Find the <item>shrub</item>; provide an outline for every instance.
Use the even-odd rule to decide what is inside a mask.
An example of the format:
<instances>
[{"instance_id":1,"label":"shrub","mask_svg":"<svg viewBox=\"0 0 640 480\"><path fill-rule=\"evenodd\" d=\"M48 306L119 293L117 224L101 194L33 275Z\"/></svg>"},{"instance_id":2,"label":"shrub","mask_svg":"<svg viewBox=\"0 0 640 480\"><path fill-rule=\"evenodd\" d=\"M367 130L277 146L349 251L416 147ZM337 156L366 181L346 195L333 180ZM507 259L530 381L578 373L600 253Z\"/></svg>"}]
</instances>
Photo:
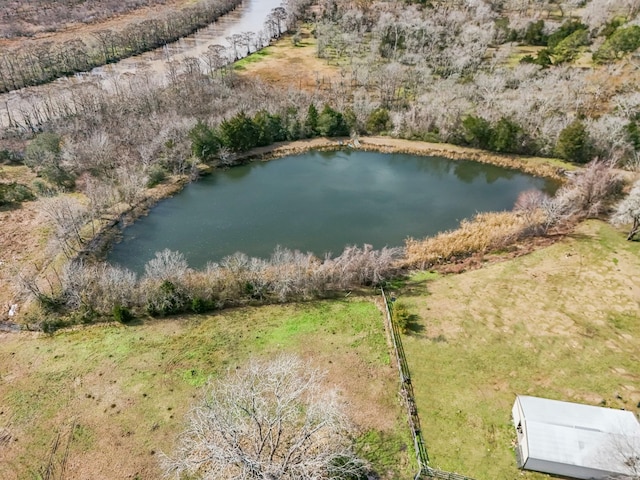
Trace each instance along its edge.
<instances>
[{"instance_id":1,"label":"shrub","mask_svg":"<svg viewBox=\"0 0 640 480\"><path fill-rule=\"evenodd\" d=\"M40 323L40 327L43 332L47 334L51 335L60 329L65 328L71 325L71 322L65 319L59 318L52 319L48 319L44 320Z\"/></svg>"},{"instance_id":2,"label":"shrub","mask_svg":"<svg viewBox=\"0 0 640 480\"><path fill-rule=\"evenodd\" d=\"M149 314L153 316L164 316L178 313L184 311L188 300L187 295L174 283L168 280L164 280L160 285L152 289L148 297L146 309Z\"/></svg>"},{"instance_id":3,"label":"shrub","mask_svg":"<svg viewBox=\"0 0 640 480\"><path fill-rule=\"evenodd\" d=\"M575 32L581 30L588 31L588 26L576 20L568 20L555 32L548 37L547 46L553 51L556 47L559 44L566 38L573 34Z\"/></svg>"},{"instance_id":4,"label":"shrub","mask_svg":"<svg viewBox=\"0 0 640 480\"><path fill-rule=\"evenodd\" d=\"M203 313L209 310L209 306L207 302L203 299L199 297L195 297L191 302L191 311L195 313Z\"/></svg>"},{"instance_id":5,"label":"shrub","mask_svg":"<svg viewBox=\"0 0 640 480\"><path fill-rule=\"evenodd\" d=\"M632 240L640 231L640 181L636 181L632 187L627 197L617 205L615 212L611 219L611 223L615 225L631 225L627 236L627 240Z\"/></svg>"},{"instance_id":6,"label":"shrub","mask_svg":"<svg viewBox=\"0 0 640 480\"><path fill-rule=\"evenodd\" d=\"M620 193L622 184L618 174L603 162L593 161L583 170L575 174L568 183L558 190L554 198L545 204L549 225L558 225L590 217L597 217L602 214L608 209L610 201Z\"/></svg>"},{"instance_id":7,"label":"shrub","mask_svg":"<svg viewBox=\"0 0 640 480\"><path fill-rule=\"evenodd\" d=\"M61 138L58 134L46 132L38 135L26 146L24 162L28 166L37 171L41 165L52 161L52 158L56 158L60 153Z\"/></svg>"},{"instance_id":8,"label":"shrub","mask_svg":"<svg viewBox=\"0 0 640 480\"><path fill-rule=\"evenodd\" d=\"M133 316L129 309L125 307L120 304L116 304L113 308L112 314L115 321L126 324L133 320Z\"/></svg>"},{"instance_id":9,"label":"shrub","mask_svg":"<svg viewBox=\"0 0 640 480\"><path fill-rule=\"evenodd\" d=\"M561 131L556 144L555 151L560 158L578 163L586 163L591 160L593 151L590 139L585 125L581 120L576 119Z\"/></svg>"},{"instance_id":10,"label":"shrub","mask_svg":"<svg viewBox=\"0 0 640 480\"><path fill-rule=\"evenodd\" d=\"M640 26L634 25L629 27L617 29L603 44L593 55L594 61L602 63L615 60L621 57L625 54L634 51L640 47Z\"/></svg>"},{"instance_id":11,"label":"shrub","mask_svg":"<svg viewBox=\"0 0 640 480\"><path fill-rule=\"evenodd\" d=\"M393 126L389 113L389 111L385 108L378 108L370 113L367 119L366 124L366 128L367 132L373 134L377 134L391 130Z\"/></svg>"},{"instance_id":12,"label":"shrub","mask_svg":"<svg viewBox=\"0 0 640 480\"><path fill-rule=\"evenodd\" d=\"M70 189L75 186L75 178L73 174L62 167L60 155L61 147L61 138L58 134L45 132L38 135L26 146L24 161L26 165L33 169L37 174L56 186Z\"/></svg>"},{"instance_id":13,"label":"shrub","mask_svg":"<svg viewBox=\"0 0 640 480\"><path fill-rule=\"evenodd\" d=\"M640 128L637 120L631 120L625 127L625 131L627 139L636 151L640 150Z\"/></svg>"},{"instance_id":14,"label":"shrub","mask_svg":"<svg viewBox=\"0 0 640 480\"><path fill-rule=\"evenodd\" d=\"M16 152L6 149L0 149L0 164L11 163L18 162L20 159L20 155Z\"/></svg>"},{"instance_id":15,"label":"shrub","mask_svg":"<svg viewBox=\"0 0 640 480\"><path fill-rule=\"evenodd\" d=\"M31 190L27 186L13 182L8 184L0 183L0 205L12 203L20 203L26 201L34 200L35 196Z\"/></svg>"},{"instance_id":16,"label":"shrub","mask_svg":"<svg viewBox=\"0 0 640 480\"><path fill-rule=\"evenodd\" d=\"M402 333L406 333L410 321L411 315L406 304L399 301L393 302L392 314L392 318L395 323L397 327Z\"/></svg>"},{"instance_id":17,"label":"shrub","mask_svg":"<svg viewBox=\"0 0 640 480\"><path fill-rule=\"evenodd\" d=\"M148 173L148 179L146 184L147 188L151 188L159 184L165 180L166 176L165 170L163 169L161 165L156 164L151 167Z\"/></svg>"},{"instance_id":18,"label":"shrub","mask_svg":"<svg viewBox=\"0 0 640 480\"><path fill-rule=\"evenodd\" d=\"M548 36L544 32L545 25L544 20L541 19L537 21L529 23L526 30L523 38L523 42L528 45L539 46L547 46Z\"/></svg>"},{"instance_id":19,"label":"shrub","mask_svg":"<svg viewBox=\"0 0 640 480\"><path fill-rule=\"evenodd\" d=\"M535 57L531 56L532 55L527 55L521 58L520 63L530 63L539 65L544 68L546 68L552 64L552 60L550 55L550 51L547 49L541 49Z\"/></svg>"},{"instance_id":20,"label":"shrub","mask_svg":"<svg viewBox=\"0 0 640 480\"><path fill-rule=\"evenodd\" d=\"M577 56L579 52L579 47L584 46L589 44L589 36L586 29L579 29L563 39L553 48L553 54L555 63L560 63L573 61Z\"/></svg>"}]
</instances>

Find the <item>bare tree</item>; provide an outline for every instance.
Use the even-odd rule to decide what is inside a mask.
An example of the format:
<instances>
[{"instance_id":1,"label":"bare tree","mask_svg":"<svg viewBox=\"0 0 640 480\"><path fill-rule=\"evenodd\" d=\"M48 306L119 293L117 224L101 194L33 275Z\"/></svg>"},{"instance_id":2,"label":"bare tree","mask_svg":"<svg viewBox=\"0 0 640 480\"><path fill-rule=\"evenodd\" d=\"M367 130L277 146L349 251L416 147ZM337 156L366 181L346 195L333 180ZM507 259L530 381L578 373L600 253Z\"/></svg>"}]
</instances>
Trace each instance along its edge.
<instances>
[{"instance_id":1,"label":"bare tree","mask_svg":"<svg viewBox=\"0 0 640 480\"><path fill-rule=\"evenodd\" d=\"M145 264L145 273L147 278L160 281L180 279L184 277L188 269L188 264L184 257L180 252L172 251L168 249L164 249L163 251L155 253L155 257Z\"/></svg>"},{"instance_id":2,"label":"bare tree","mask_svg":"<svg viewBox=\"0 0 640 480\"><path fill-rule=\"evenodd\" d=\"M640 232L640 180L635 182L628 195L623 201L619 203L614 214L611 219L611 223L615 225L625 225L632 224L626 240L632 240L637 233Z\"/></svg>"},{"instance_id":3,"label":"bare tree","mask_svg":"<svg viewBox=\"0 0 640 480\"><path fill-rule=\"evenodd\" d=\"M242 45L243 37L241 34L232 34L232 35L225 37L231 48L234 62L240 58L240 54L238 48Z\"/></svg>"},{"instance_id":4,"label":"bare tree","mask_svg":"<svg viewBox=\"0 0 640 480\"><path fill-rule=\"evenodd\" d=\"M83 246L86 243L82 233L82 228L86 223L88 219L88 215L87 208L74 197L66 196L59 196L45 199L42 204L42 211L55 229L53 237L54 242L59 249L69 258L76 254Z\"/></svg>"},{"instance_id":5,"label":"bare tree","mask_svg":"<svg viewBox=\"0 0 640 480\"><path fill-rule=\"evenodd\" d=\"M188 426L182 437L174 458L163 457L165 476L179 478L182 474L195 475L204 479L320 479L359 478L366 466L351 452L348 425L334 393L325 391L321 383L322 375L308 364L292 356L281 356L271 362L255 361L207 387L204 400L192 410L188 418Z\"/></svg>"}]
</instances>

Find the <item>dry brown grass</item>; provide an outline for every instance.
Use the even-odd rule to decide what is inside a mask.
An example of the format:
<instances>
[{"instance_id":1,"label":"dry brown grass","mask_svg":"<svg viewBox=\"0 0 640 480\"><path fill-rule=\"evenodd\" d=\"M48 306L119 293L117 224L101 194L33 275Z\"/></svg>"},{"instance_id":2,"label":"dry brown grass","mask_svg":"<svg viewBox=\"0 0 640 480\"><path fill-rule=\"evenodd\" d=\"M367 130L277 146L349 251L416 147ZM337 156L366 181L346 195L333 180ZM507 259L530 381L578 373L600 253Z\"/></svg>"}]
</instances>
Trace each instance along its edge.
<instances>
[{"instance_id":1,"label":"dry brown grass","mask_svg":"<svg viewBox=\"0 0 640 480\"><path fill-rule=\"evenodd\" d=\"M417 272L397 296L416 317L413 328L403 339L423 429L432 466L459 472L480 480L549 480L549 475L517 470L512 446L516 434L509 416L516 393L630 410L639 414L640 388L640 319L638 305L640 298L640 242L626 242L624 234L599 221L588 221L553 245L510 261L496 263L458 275L438 275Z\"/></svg>"},{"instance_id":2,"label":"dry brown grass","mask_svg":"<svg viewBox=\"0 0 640 480\"><path fill-rule=\"evenodd\" d=\"M361 149L385 152L394 152L420 155L439 156L455 160L470 160L494 165L510 169L516 169L529 174L561 181L565 179L564 172L568 170L576 170L576 166L558 159L494 153L474 148L442 143L434 143L375 136L377 137L364 137L360 138Z\"/></svg>"},{"instance_id":3,"label":"dry brown grass","mask_svg":"<svg viewBox=\"0 0 640 480\"><path fill-rule=\"evenodd\" d=\"M434 265L449 262L459 257L466 257L475 253L485 253L491 250L496 250L512 245L526 234L537 219L527 215L513 212L499 212L497 213L480 213L471 220L463 220L457 230L444 232L432 237L421 240L408 239L406 243L406 251L405 266L410 267L427 268Z\"/></svg>"},{"instance_id":4,"label":"dry brown grass","mask_svg":"<svg viewBox=\"0 0 640 480\"><path fill-rule=\"evenodd\" d=\"M243 76L256 77L269 84L276 85L284 88L289 87L310 91L327 91L332 84L339 79L339 68L329 64L324 60L317 57L316 40L307 28L303 28L300 33L301 41L294 46L291 35L285 36L271 46L236 63L236 71Z\"/></svg>"}]
</instances>

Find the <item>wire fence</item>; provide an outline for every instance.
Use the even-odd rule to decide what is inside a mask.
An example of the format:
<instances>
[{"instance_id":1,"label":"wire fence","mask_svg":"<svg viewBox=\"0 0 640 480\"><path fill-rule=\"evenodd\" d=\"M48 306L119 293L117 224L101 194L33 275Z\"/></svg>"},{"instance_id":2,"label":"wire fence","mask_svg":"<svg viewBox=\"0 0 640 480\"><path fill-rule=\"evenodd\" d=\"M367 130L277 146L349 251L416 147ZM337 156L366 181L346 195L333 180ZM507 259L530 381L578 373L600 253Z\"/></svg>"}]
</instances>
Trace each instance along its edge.
<instances>
[{"instance_id":1,"label":"wire fence","mask_svg":"<svg viewBox=\"0 0 640 480\"><path fill-rule=\"evenodd\" d=\"M421 428L415 398L413 387L405 354L403 347L399 328L393 320L393 301L389 302L386 293L382 287L381 292L384 302L386 313L386 321L388 330L390 334L393 347L396 364L399 370L400 384L400 393L408 413L408 421L411 431L419 470L414 480L433 478L448 480L473 480L473 479L456 473L443 471L436 469L430 467L428 455Z\"/></svg>"}]
</instances>

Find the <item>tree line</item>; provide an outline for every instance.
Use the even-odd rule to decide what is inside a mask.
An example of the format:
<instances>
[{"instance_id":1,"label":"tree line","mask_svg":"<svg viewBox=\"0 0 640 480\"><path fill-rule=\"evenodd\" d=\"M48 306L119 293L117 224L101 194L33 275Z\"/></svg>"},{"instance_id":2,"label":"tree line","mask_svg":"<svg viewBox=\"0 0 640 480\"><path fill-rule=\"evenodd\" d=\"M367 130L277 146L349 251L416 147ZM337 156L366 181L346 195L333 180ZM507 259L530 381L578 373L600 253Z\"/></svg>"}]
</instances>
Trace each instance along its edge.
<instances>
[{"instance_id":1,"label":"tree line","mask_svg":"<svg viewBox=\"0 0 640 480\"><path fill-rule=\"evenodd\" d=\"M61 43L49 42L41 42L0 53L0 92L7 92L29 86L47 83L57 78L82 72L160 47L192 33L233 10L240 4L240 0L202 0L197 3L158 18L152 18L127 26L120 30L106 29L96 31L88 42L78 37Z\"/></svg>"},{"instance_id":2,"label":"tree line","mask_svg":"<svg viewBox=\"0 0 640 480\"><path fill-rule=\"evenodd\" d=\"M200 160L209 161L226 157L228 152L241 153L256 147L271 145L276 142L289 141L320 136L331 137L349 136L351 131L350 125L343 114L332 108L329 104L325 104L320 113L315 104L311 103L308 108L306 116L302 123L298 110L294 108L289 108L282 114L272 114L265 110L260 110L252 117L241 111L232 117L224 120L216 127L211 127L200 120L189 132L189 136L192 142L192 151Z\"/></svg>"},{"instance_id":3,"label":"tree line","mask_svg":"<svg viewBox=\"0 0 640 480\"><path fill-rule=\"evenodd\" d=\"M180 252L166 250L159 252L145 266L145 273L140 277L128 269L103 263L87 262L77 258L69 262L45 285L40 283L35 272L23 271L20 277L22 287L38 301L43 313L42 328L50 331L64 325L112 319L126 323L136 316L164 316L187 312L200 313L232 306L325 298L354 287L378 285L400 273L401 269L398 262L402 255L402 248L385 248L376 251L369 244L361 247L349 246L338 256L320 259L311 254L277 247L269 259L252 258L240 253L226 257L219 263L210 263L201 271L191 269Z\"/></svg>"},{"instance_id":4,"label":"tree line","mask_svg":"<svg viewBox=\"0 0 640 480\"><path fill-rule=\"evenodd\" d=\"M501 152L556 156L585 163L594 158L605 158L621 165L636 165L640 160L637 137L640 100L630 54L640 46L637 26L639 2L618 0L606 3L593 0L577 16L570 3L561 3L560 8L568 14L560 18L549 15L549 5L529 2L503 1L433 3L423 6L392 2L369 4L333 1L315 26L318 55L340 66L341 76L331 86L336 104L353 106L361 126L372 111L379 108L388 109L393 126L391 134L404 138L469 145ZM519 53L522 45L545 47L537 54L539 59ZM598 68L586 68L575 61L588 61L590 53Z\"/></svg>"},{"instance_id":5,"label":"tree line","mask_svg":"<svg viewBox=\"0 0 640 480\"><path fill-rule=\"evenodd\" d=\"M29 37L44 31L49 32L63 29L71 23L91 23L103 20L116 15L121 15L142 7L161 5L166 5L166 0L100 0L96 1L80 0L23 0L4 2L0 13L0 38Z\"/></svg>"}]
</instances>

